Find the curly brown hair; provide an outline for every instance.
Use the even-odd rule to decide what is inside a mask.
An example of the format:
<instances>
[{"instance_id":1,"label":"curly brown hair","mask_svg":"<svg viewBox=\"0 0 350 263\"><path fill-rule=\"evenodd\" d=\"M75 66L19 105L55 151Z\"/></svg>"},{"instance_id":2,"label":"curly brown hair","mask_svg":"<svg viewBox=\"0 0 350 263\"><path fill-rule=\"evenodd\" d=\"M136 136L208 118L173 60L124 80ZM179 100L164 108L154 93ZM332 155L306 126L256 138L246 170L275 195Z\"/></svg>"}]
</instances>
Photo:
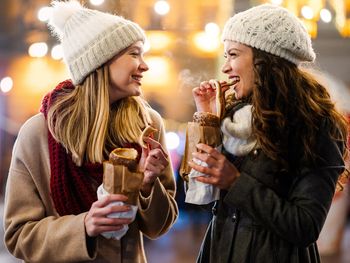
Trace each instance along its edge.
<instances>
[{"instance_id":1,"label":"curly brown hair","mask_svg":"<svg viewBox=\"0 0 350 263\"><path fill-rule=\"evenodd\" d=\"M253 106L253 120L252 127L258 143L264 152L271 158L285 164L290 164L289 153L291 143L298 143L300 146L298 153L301 153L304 160L311 161L315 161L315 155L314 151L316 142L317 135L321 121L325 119L329 120L333 124L330 130L330 135L337 140L346 141L348 130L347 121L343 115L337 111L326 88L322 85L311 75L294 64L284 59L253 48L253 61L256 80L250 100Z\"/></svg>"}]
</instances>

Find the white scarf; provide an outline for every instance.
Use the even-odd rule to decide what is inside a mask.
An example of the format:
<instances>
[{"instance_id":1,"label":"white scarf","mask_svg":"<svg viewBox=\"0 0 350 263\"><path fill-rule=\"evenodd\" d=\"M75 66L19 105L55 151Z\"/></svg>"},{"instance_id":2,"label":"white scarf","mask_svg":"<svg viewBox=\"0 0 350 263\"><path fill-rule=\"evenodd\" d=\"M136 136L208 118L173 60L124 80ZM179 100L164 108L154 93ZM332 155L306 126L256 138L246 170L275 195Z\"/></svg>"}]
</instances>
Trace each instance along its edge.
<instances>
[{"instance_id":1,"label":"white scarf","mask_svg":"<svg viewBox=\"0 0 350 263\"><path fill-rule=\"evenodd\" d=\"M223 121L221 127L223 134L223 145L226 151L236 156L244 156L248 154L252 150L256 147L257 142L255 137L252 134L252 125L251 127L252 119L252 105L246 105L240 109L235 112L231 121L231 117L226 117Z\"/></svg>"}]
</instances>

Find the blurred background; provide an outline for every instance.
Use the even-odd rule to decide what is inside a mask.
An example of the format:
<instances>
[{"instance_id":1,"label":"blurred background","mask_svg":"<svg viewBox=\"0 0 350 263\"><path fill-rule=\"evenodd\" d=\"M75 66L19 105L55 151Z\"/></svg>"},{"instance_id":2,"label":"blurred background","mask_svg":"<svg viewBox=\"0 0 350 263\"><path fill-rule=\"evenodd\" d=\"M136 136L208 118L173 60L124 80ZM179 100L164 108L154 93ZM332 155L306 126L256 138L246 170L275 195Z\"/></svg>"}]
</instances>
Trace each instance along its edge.
<instances>
[{"instance_id":1,"label":"blurred background","mask_svg":"<svg viewBox=\"0 0 350 263\"><path fill-rule=\"evenodd\" d=\"M194 262L207 224L211 216L210 209L198 207L184 203L183 183L177 174L183 151L186 123L191 120L195 109L190 90L202 81L213 78L225 79L220 71L223 55L223 49L220 40L221 29L226 20L235 13L264 2L270 2L284 6L301 18L313 39L313 45L317 55L316 68L311 69L327 87L339 108L346 114L350 113L350 0L278 0L272 1L220 0L86 0L82 2L88 7L121 15L138 23L145 29L149 40L147 45L146 62L150 68L143 80L144 95L151 105L163 116L167 131L167 146L171 155L178 186L177 199L180 210L180 217L175 225L166 235L155 241L145 240L146 253L150 263ZM62 60L61 51L56 39L50 36L45 22L50 16L49 0L0 0L0 6L0 212L2 224L3 206L3 198L13 143L22 124L29 117L37 113L42 97L59 82L69 77ZM335 196L327 222L319 241L320 250L324 262L350 262L349 194L347 185L344 190ZM3 243L3 229L0 228L0 262L9 263L19 261L7 253Z\"/></svg>"}]
</instances>

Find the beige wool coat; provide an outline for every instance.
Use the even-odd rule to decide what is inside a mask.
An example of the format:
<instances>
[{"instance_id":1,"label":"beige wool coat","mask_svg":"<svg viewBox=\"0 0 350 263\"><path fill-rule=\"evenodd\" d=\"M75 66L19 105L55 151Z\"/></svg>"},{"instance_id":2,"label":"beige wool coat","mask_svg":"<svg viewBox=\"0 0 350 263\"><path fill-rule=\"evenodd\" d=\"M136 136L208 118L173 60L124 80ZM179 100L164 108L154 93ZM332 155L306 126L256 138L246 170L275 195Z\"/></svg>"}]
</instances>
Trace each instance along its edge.
<instances>
[{"instance_id":1,"label":"beige wool coat","mask_svg":"<svg viewBox=\"0 0 350 263\"><path fill-rule=\"evenodd\" d=\"M87 212L76 215L59 216L55 209L53 202L50 196L50 168L46 121L44 115L40 113L29 119L21 128L15 144L6 187L4 219L5 237L5 245L13 255L27 262L43 262L47 263L62 262L108 262L139 263L147 262L143 245L143 235L154 239L167 232L178 216L178 208L174 199L175 193L175 183L171 165L167 167L166 172L156 180L151 195L147 198L139 196L138 212L135 221L130 224L127 234L119 241L105 238L100 235L95 240L92 251L88 251L84 222L84 218ZM159 131L155 138L159 140L165 150L165 133L161 118L159 114L151 109L151 115L155 126Z\"/></svg>"}]
</instances>

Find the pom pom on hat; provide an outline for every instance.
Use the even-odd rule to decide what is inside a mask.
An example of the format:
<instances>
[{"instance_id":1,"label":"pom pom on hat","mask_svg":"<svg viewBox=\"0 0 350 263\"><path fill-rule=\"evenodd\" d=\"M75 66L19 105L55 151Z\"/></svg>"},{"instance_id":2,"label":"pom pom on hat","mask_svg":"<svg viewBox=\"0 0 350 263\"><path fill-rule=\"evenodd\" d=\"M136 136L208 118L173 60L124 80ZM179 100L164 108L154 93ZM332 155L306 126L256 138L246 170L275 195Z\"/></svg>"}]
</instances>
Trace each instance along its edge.
<instances>
[{"instance_id":1,"label":"pom pom on hat","mask_svg":"<svg viewBox=\"0 0 350 263\"><path fill-rule=\"evenodd\" d=\"M228 40L238 42L275 55L284 58L297 65L302 62L313 62L316 56L311 43L311 39L305 27L299 19L285 8L270 4L263 4L239 13L230 18L225 24L222 36L223 41Z\"/></svg>"},{"instance_id":2,"label":"pom pom on hat","mask_svg":"<svg viewBox=\"0 0 350 263\"><path fill-rule=\"evenodd\" d=\"M73 14L83 9L83 8L80 3L76 1L64 2L55 1L53 2L52 3L52 10L51 17L49 23L50 26L54 32L55 33L60 37L62 36L66 22Z\"/></svg>"},{"instance_id":3,"label":"pom pom on hat","mask_svg":"<svg viewBox=\"0 0 350 263\"><path fill-rule=\"evenodd\" d=\"M48 24L52 32L52 34L58 36L62 46L64 60L68 68L73 84L81 84L88 75L95 70L111 59L121 51L138 41L145 41L145 33L136 23L119 16L85 8L77 0L71 0L67 2L54 1L51 3L52 7L52 17Z\"/></svg>"}]
</instances>

